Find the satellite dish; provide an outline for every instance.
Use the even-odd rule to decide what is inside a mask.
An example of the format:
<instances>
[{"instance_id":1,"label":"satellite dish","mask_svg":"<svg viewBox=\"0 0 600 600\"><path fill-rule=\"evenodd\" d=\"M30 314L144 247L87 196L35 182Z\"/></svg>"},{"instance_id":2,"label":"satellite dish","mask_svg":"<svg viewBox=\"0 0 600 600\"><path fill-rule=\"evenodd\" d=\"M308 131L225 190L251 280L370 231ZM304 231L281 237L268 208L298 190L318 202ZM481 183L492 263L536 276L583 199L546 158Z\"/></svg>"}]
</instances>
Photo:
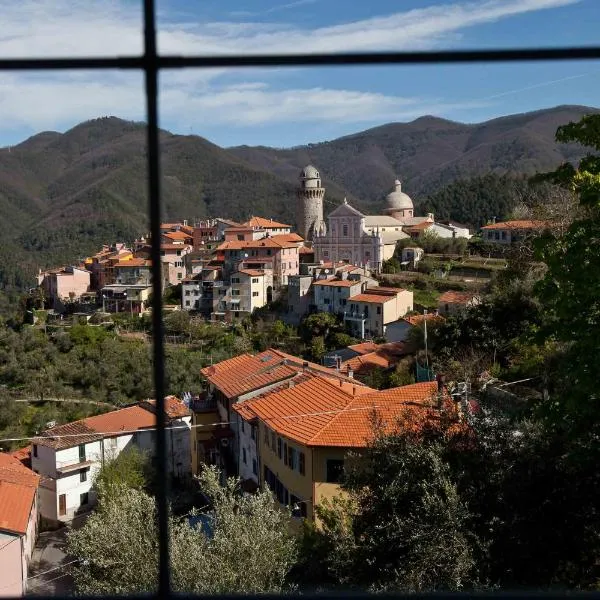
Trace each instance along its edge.
<instances>
[{"instance_id":1,"label":"satellite dish","mask_svg":"<svg viewBox=\"0 0 600 600\"><path fill-rule=\"evenodd\" d=\"M324 272L325 274L329 274L329 269L325 269Z\"/></svg>"}]
</instances>

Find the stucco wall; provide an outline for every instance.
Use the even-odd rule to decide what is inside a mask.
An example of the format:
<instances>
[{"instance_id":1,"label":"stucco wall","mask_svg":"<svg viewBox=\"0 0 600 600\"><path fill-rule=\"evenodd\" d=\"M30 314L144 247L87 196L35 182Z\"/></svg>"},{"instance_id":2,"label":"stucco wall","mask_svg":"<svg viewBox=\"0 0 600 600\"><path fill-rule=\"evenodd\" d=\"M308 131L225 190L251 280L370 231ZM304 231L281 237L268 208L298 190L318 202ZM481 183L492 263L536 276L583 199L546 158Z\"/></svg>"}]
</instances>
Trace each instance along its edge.
<instances>
[{"instance_id":1,"label":"stucco wall","mask_svg":"<svg viewBox=\"0 0 600 600\"><path fill-rule=\"evenodd\" d=\"M22 568L21 541L21 537L16 535L0 532L0 597L18 597L22 596L25 590L24 584L25 584Z\"/></svg>"}]
</instances>

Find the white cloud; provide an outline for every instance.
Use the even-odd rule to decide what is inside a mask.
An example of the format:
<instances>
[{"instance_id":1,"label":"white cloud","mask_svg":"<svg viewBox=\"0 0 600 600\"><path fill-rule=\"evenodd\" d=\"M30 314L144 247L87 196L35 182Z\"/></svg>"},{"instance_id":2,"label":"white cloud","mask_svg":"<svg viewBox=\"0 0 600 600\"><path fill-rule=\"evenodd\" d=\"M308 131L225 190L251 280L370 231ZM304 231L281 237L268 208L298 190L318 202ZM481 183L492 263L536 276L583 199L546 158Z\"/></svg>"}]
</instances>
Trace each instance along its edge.
<instances>
[{"instance_id":1,"label":"white cloud","mask_svg":"<svg viewBox=\"0 0 600 600\"><path fill-rule=\"evenodd\" d=\"M443 4L350 22L310 29L284 23L238 22L225 21L202 23L169 21L162 13L159 28L159 49L166 54L202 54L316 52L423 49L438 47L457 37L467 28L524 13L573 4L580 0L484 0ZM380 94L350 89L337 90L320 88L279 89L273 83L278 71L240 70L236 71L187 69L161 74L161 115L172 123L221 123L232 126L326 119L353 122L407 118L452 107L440 100ZM0 57L26 56L111 55L140 54L143 48L141 2L132 3L125 0L0 0L2 27L0 34ZM144 117L143 80L138 72L58 72L41 76L12 73L0 78L0 113L3 119L0 129L27 127L34 130L66 127L85 119L107 114L139 119ZM282 9L308 4L313 0L297 0L271 7Z\"/></svg>"}]
</instances>

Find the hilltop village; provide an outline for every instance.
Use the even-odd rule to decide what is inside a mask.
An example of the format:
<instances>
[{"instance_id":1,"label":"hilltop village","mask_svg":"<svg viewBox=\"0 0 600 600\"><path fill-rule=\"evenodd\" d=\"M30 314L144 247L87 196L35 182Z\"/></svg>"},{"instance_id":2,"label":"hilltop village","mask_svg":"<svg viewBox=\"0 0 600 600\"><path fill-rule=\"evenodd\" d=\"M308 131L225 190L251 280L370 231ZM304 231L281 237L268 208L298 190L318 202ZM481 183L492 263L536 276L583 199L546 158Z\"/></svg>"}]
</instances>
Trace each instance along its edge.
<instances>
[{"instance_id":1,"label":"hilltop village","mask_svg":"<svg viewBox=\"0 0 600 600\"><path fill-rule=\"evenodd\" d=\"M232 501L230 531L252 531L255 541L236 539L242 555L252 556L251 542L280 553L265 563L260 585L244 578L239 564L236 583L198 585L197 591L282 591L288 579L295 585L363 586L374 577L360 552L376 557L380 589L460 589L464 577L475 587L481 577L502 581L501 559L516 550L509 517L492 527L501 489L516 495L506 500L513 508L523 502L516 485L529 471L525 460L515 472L511 467L533 406L545 401L561 384L551 384L547 369L557 355L557 337L538 338L546 313L532 291L553 263L534 254L535 241L550 233L564 235L571 223L535 210L505 221L492 220L475 233L455 221L437 221L434 214L419 215L399 180L392 183L382 214L366 215L344 201L325 214L326 192L319 169L309 165L300 172L296 198L296 223L287 225L264 215L238 222L222 217L162 224L160 245L163 306L170 362L166 406L168 470L160 475L177 492L173 504L179 541L201 529L204 552L217 552L208 540L219 537L219 515ZM0 349L7 389L23 403L92 402L94 410L82 418L63 418L16 431L0 455L0 542L0 561L13 576L10 594L25 594L37 572L30 570L40 532L68 529L78 591L118 591L126 572L101 554L113 543L101 536L117 534L116 515L135 529L145 520L134 502L153 508L150 485L127 460L153 467L157 402L135 390L152 390L139 362L151 343L152 281L149 236L107 243L96 253L76 263L38 271L38 285L28 293L25 327ZM410 564L410 575L386 567L378 530L389 522L396 564ZM52 369L34 367L36 387L18 369L31 369L31 348L54 360ZM470 537L476 533L483 547L494 536L502 540L489 561ZM130 351L129 376L113 381L111 372ZM422 516L403 523L396 512L416 502ZM71 398L61 398L51 379L68 377ZM478 482L493 465L495 481L488 488ZM443 564L455 552L457 564L432 570L425 563ZM527 442L533 447L547 437L532 429ZM422 548L411 538L413 529L429 541ZM133 576L131 591L144 591L144 581ZM510 572L522 583L530 576L517 570ZM282 570L277 584L272 583L272 569ZM75 375L65 365L76 356ZM225 486L214 492L211 476ZM198 480L206 485L199 503ZM200 369L191 360L192 355L201 357ZM277 511L265 508L268 497Z\"/></svg>"}]
</instances>

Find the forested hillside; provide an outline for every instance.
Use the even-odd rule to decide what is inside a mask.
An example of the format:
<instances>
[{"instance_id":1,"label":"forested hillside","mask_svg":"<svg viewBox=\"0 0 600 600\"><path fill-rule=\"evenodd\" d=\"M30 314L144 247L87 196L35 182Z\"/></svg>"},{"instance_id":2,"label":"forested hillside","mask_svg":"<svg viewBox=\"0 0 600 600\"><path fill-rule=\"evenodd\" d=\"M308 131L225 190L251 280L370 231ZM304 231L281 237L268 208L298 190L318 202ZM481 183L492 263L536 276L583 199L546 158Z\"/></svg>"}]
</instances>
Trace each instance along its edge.
<instances>
[{"instance_id":1,"label":"forested hillside","mask_svg":"<svg viewBox=\"0 0 600 600\"><path fill-rule=\"evenodd\" d=\"M553 138L556 126L596 110L583 107L559 107L548 110L506 117L476 125L467 125L427 116L408 123L391 124L325 143L286 150L247 147L223 149L200 137L161 132L162 186L165 219L191 219L217 215L242 220L256 213L294 223L295 190L300 167L313 162L322 171L327 189L325 207L326 213L344 198L365 212L379 212L396 176L402 178L405 190L412 195L419 210L434 212L440 218L453 218L476 227L492 216L503 217L510 210L515 177L551 169L566 160L575 160L585 153L577 144L557 144ZM65 133L43 132L14 147L0 149L0 287L22 288L31 285L36 268L76 260L104 243L126 240L147 232L146 138L144 125L109 117L82 123Z\"/></svg>"}]
</instances>

